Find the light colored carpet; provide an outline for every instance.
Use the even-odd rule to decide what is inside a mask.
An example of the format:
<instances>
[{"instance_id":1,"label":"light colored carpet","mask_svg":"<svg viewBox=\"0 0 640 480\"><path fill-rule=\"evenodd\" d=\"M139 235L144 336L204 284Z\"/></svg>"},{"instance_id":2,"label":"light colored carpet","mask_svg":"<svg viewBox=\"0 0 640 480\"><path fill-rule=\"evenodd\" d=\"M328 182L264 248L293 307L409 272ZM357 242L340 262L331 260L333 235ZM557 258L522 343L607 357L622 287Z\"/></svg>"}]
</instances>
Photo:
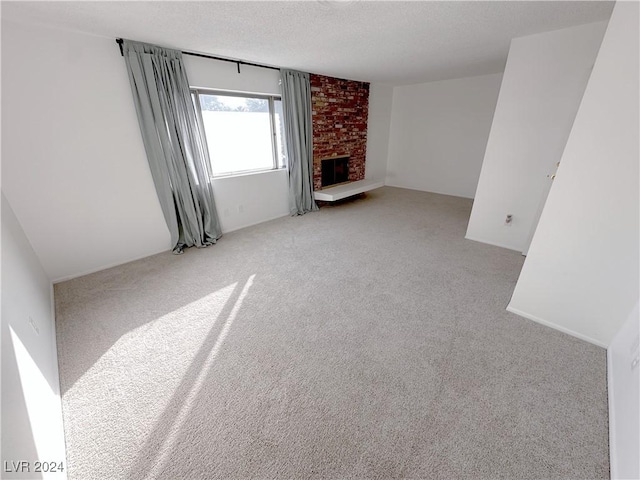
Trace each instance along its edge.
<instances>
[{"instance_id":1,"label":"light colored carpet","mask_svg":"<svg viewBox=\"0 0 640 480\"><path fill-rule=\"evenodd\" d=\"M60 371L70 479L147 478L185 479L242 478L544 478L608 478L607 406L604 350L504 311L524 260L519 253L464 240L472 200L387 187L362 198L297 218L284 218L228 234L213 248L187 250L183 256L162 254L56 285L55 290Z\"/></svg>"}]
</instances>

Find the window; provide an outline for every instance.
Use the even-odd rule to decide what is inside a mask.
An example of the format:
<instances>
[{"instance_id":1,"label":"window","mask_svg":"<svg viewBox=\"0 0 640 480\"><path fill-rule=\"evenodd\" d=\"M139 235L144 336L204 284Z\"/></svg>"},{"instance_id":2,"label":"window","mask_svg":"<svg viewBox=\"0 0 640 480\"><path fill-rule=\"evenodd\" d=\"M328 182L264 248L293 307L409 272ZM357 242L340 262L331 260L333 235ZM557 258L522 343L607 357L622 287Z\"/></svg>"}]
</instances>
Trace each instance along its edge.
<instances>
[{"instance_id":1,"label":"window","mask_svg":"<svg viewBox=\"0 0 640 480\"><path fill-rule=\"evenodd\" d=\"M212 176L222 176L231 174L285 168L286 158L283 142L282 104L280 97L274 96L210 91L197 89L192 91L193 100L197 110L208 149Z\"/></svg>"}]
</instances>

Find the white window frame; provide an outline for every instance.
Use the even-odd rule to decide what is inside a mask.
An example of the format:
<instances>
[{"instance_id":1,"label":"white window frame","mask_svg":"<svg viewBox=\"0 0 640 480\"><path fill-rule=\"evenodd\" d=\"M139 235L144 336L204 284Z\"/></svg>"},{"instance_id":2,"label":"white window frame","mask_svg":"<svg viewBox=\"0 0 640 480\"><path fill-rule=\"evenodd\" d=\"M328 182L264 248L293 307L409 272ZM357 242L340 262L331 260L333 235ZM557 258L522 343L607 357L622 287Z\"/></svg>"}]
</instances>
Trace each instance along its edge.
<instances>
[{"instance_id":1,"label":"white window frame","mask_svg":"<svg viewBox=\"0 0 640 480\"><path fill-rule=\"evenodd\" d=\"M260 173L286 169L287 156L284 142L284 138L282 138L285 160L283 165L279 167L278 149L276 129L275 106L275 101L281 101L281 96L273 94L259 94L250 92L236 91L230 91L202 88L198 88L190 87L191 94L195 96L195 102L197 113L197 119L203 138L204 145L209 153L208 141L205 131L200 98L200 94L209 95L230 96L255 99L268 100L270 124L272 153L272 168L245 169L228 172L213 174L213 170L212 165L209 166L211 174L211 178L219 178L257 173ZM209 163L215 161L209 157Z\"/></svg>"}]
</instances>

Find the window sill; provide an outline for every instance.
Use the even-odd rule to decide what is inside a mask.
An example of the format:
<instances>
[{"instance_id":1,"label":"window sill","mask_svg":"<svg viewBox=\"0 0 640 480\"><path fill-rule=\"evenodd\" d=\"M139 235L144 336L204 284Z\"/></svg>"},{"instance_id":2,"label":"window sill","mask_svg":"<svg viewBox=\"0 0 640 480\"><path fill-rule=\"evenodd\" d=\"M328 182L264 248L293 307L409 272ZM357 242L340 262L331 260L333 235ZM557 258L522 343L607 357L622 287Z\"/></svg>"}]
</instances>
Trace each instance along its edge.
<instances>
[{"instance_id":1,"label":"window sill","mask_svg":"<svg viewBox=\"0 0 640 480\"><path fill-rule=\"evenodd\" d=\"M286 167L284 168L270 169L260 170L256 170L223 174L215 176L212 176L209 178L213 181L223 179L238 177L255 175L268 174L270 173L286 171Z\"/></svg>"}]
</instances>

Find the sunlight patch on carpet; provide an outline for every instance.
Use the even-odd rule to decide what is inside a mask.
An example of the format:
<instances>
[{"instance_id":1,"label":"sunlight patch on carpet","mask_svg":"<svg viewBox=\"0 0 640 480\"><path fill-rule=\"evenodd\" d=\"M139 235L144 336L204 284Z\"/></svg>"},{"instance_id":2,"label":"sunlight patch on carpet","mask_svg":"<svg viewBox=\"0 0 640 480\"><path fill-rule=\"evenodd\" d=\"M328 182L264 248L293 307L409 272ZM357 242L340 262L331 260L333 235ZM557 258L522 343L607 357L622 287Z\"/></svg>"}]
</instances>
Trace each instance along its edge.
<instances>
[{"instance_id":1,"label":"sunlight patch on carpet","mask_svg":"<svg viewBox=\"0 0 640 480\"><path fill-rule=\"evenodd\" d=\"M217 356L220 349L225 340L243 302L246 297L255 277L255 273L246 282L215 342L208 355L206 360L199 369L197 377L195 381L187 393L178 413L174 418L169 433L163 440L159 449L156 454L156 462L149 473L149 478L157 478L163 468L168 456L176 441L181 428L190 414L192 403L199 393L210 369Z\"/></svg>"},{"instance_id":2,"label":"sunlight patch on carpet","mask_svg":"<svg viewBox=\"0 0 640 480\"><path fill-rule=\"evenodd\" d=\"M145 427L156 422L160 418L211 330L217 327L220 315L238 286L236 282L177 309L126 333L107 351L96 362L65 394L67 401L75 402L78 423L67 425L67 429L74 429L74 425L83 425L83 435L88 442L98 441L104 442L105 433L114 420L126 425L127 437L112 438L113 443L130 442L140 448L149 432ZM221 334L228 330L230 323L228 318Z\"/></svg>"}]
</instances>

